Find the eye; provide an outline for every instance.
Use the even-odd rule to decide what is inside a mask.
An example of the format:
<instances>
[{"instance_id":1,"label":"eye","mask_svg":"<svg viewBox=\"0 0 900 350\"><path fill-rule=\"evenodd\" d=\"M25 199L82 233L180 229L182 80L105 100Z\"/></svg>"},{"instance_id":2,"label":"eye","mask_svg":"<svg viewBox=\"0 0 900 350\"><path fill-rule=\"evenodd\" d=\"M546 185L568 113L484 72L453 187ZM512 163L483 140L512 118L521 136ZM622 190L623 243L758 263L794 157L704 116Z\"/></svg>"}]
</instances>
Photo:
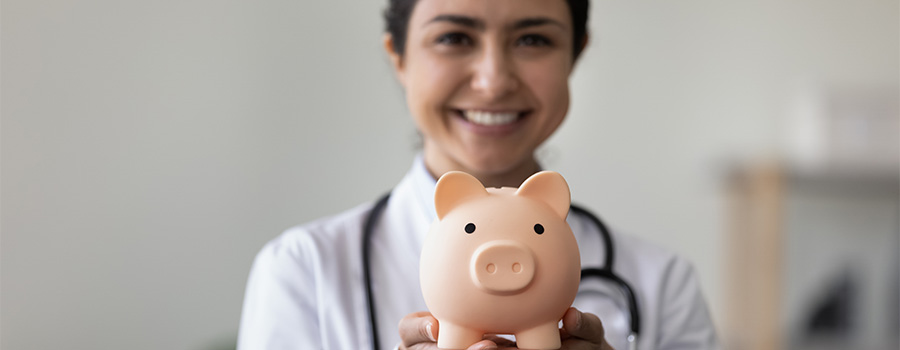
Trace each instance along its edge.
<instances>
[{"instance_id":1,"label":"eye","mask_svg":"<svg viewBox=\"0 0 900 350\"><path fill-rule=\"evenodd\" d=\"M471 223L468 223L465 227L465 232L469 234L473 233L475 230L476 229L475 224Z\"/></svg>"},{"instance_id":2,"label":"eye","mask_svg":"<svg viewBox=\"0 0 900 350\"><path fill-rule=\"evenodd\" d=\"M517 46L542 47L549 46L553 43L546 37L541 35L535 34L526 34L519 38L516 43Z\"/></svg>"},{"instance_id":3,"label":"eye","mask_svg":"<svg viewBox=\"0 0 900 350\"><path fill-rule=\"evenodd\" d=\"M534 225L534 231L539 235L543 234L544 232L544 227L540 224L539 223Z\"/></svg>"},{"instance_id":4,"label":"eye","mask_svg":"<svg viewBox=\"0 0 900 350\"><path fill-rule=\"evenodd\" d=\"M436 39L436 43L444 45L456 46L467 45L471 45L473 41L469 36L463 33L457 32L450 32L452 33L447 33L440 36Z\"/></svg>"}]
</instances>

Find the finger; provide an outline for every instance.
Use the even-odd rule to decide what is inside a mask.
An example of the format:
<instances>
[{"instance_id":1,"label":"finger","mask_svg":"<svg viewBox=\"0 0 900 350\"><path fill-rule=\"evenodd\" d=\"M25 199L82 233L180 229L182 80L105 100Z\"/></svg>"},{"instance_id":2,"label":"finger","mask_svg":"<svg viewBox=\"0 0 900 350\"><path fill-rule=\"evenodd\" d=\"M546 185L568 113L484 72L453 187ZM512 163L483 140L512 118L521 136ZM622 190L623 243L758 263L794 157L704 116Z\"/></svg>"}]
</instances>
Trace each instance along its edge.
<instances>
[{"instance_id":1,"label":"finger","mask_svg":"<svg viewBox=\"0 0 900 350\"><path fill-rule=\"evenodd\" d=\"M482 340L468 347L466 350L496 350L500 347L494 342L490 340Z\"/></svg>"},{"instance_id":2,"label":"finger","mask_svg":"<svg viewBox=\"0 0 900 350\"><path fill-rule=\"evenodd\" d=\"M563 318L563 330L571 337L579 338L597 344L603 344L605 341L605 332L601 320L596 315L589 313L583 313L575 308L569 308Z\"/></svg>"},{"instance_id":3,"label":"finger","mask_svg":"<svg viewBox=\"0 0 900 350\"><path fill-rule=\"evenodd\" d=\"M516 344L515 342L509 339L492 334L484 335L484 339L489 340L495 343L498 347L503 348L515 348Z\"/></svg>"},{"instance_id":4,"label":"finger","mask_svg":"<svg viewBox=\"0 0 900 350\"><path fill-rule=\"evenodd\" d=\"M436 342L436 338L438 330L438 321L428 312L417 312L405 316L400 322L398 326L398 330L403 346L406 347L421 343Z\"/></svg>"},{"instance_id":5,"label":"finger","mask_svg":"<svg viewBox=\"0 0 900 350\"><path fill-rule=\"evenodd\" d=\"M597 344L586 340L575 338L569 338L571 339L563 340L560 350L614 350L605 340L602 344Z\"/></svg>"},{"instance_id":6,"label":"finger","mask_svg":"<svg viewBox=\"0 0 900 350\"><path fill-rule=\"evenodd\" d=\"M564 341L565 340L571 338L571 334L570 336L567 331L563 328L560 328L559 331L560 335L560 339Z\"/></svg>"}]
</instances>

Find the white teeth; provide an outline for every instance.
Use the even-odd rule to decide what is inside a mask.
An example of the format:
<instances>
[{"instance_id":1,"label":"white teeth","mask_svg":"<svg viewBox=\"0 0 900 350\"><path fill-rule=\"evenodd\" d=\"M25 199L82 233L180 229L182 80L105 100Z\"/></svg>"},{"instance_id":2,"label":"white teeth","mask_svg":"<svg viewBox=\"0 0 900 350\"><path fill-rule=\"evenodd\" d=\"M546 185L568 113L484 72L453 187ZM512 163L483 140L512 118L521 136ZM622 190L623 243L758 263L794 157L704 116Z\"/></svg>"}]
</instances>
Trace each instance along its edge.
<instances>
[{"instance_id":1,"label":"white teeth","mask_svg":"<svg viewBox=\"0 0 900 350\"><path fill-rule=\"evenodd\" d=\"M507 113L496 113L481 111L472 111L468 110L466 111L462 111L467 120L476 124L490 126L508 124L513 122L518 118L518 113L513 112Z\"/></svg>"}]
</instances>

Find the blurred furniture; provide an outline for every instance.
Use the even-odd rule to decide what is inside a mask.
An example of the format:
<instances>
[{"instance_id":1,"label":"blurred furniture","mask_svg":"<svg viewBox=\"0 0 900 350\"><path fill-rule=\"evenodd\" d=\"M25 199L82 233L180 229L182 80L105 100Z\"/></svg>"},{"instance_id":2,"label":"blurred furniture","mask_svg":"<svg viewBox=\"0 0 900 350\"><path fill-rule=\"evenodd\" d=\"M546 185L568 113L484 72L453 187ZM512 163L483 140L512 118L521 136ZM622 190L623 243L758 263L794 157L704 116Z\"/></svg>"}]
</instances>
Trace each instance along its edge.
<instances>
[{"instance_id":1,"label":"blurred furniture","mask_svg":"<svg viewBox=\"0 0 900 350\"><path fill-rule=\"evenodd\" d=\"M727 181L729 223L726 253L727 268L724 342L728 349L897 349L900 342L898 279L900 275L900 177L896 168L875 168L830 166L811 169L790 166L784 161L742 163L731 167Z\"/></svg>"}]
</instances>

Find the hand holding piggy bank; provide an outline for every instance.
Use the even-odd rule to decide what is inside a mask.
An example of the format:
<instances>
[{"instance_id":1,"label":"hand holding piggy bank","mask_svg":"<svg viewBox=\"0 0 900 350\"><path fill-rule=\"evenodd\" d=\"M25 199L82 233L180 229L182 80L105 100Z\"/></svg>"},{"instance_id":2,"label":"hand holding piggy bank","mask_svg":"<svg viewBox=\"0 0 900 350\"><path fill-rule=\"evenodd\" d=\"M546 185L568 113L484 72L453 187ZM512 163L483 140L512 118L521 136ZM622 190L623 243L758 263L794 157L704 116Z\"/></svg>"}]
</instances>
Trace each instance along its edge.
<instances>
[{"instance_id":1,"label":"hand holding piggy bank","mask_svg":"<svg viewBox=\"0 0 900 350\"><path fill-rule=\"evenodd\" d=\"M437 345L443 349L464 349L482 339L484 334L514 334L520 349L558 349L561 345L558 323L574 300L579 284L581 268L578 247L572 231L565 220L570 206L570 193L566 181L556 172L543 171L531 176L518 188L486 188L473 176L460 172L449 172L440 178L435 191L435 207L438 219L433 223L424 243L420 269L421 288L428 308L440 324Z\"/></svg>"}]
</instances>

